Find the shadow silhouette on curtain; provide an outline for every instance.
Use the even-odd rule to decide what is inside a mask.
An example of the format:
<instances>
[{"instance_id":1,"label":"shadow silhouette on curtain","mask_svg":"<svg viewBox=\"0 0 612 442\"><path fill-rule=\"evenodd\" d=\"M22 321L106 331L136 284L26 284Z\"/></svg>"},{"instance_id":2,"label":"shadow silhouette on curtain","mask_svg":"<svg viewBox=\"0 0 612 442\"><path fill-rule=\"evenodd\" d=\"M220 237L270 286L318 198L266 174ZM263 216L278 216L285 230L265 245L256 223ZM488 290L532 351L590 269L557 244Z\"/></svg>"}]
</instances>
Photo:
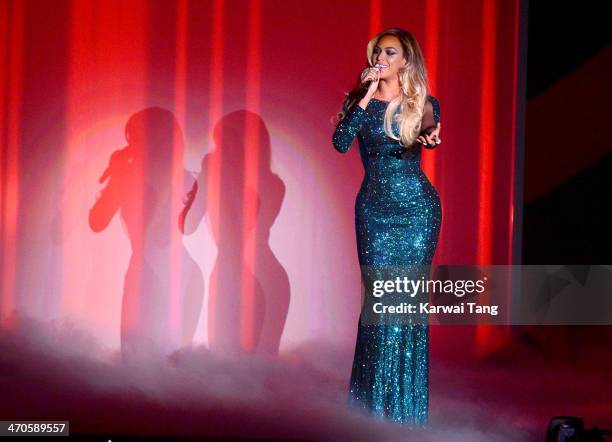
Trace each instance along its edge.
<instances>
[{"instance_id":1,"label":"shadow silhouette on curtain","mask_svg":"<svg viewBox=\"0 0 612 442\"><path fill-rule=\"evenodd\" d=\"M183 246L179 216L184 209L183 203L185 192L194 181L183 168L183 134L171 111L152 106L132 115L126 124L125 133L128 145L114 152L99 181L106 184L89 213L89 226L95 232L102 232L118 212L131 244L132 253L124 281L121 320L121 347L123 359L128 360L154 355L164 356L180 347L191 345L200 315L204 290L203 276L200 269Z\"/></svg>"},{"instance_id":2,"label":"shadow silhouette on curtain","mask_svg":"<svg viewBox=\"0 0 612 442\"><path fill-rule=\"evenodd\" d=\"M270 230L279 213L285 193L285 186L281 179L271 171L270 139L266 126L259 115L242 109L224 116L215 126L213 132L215 149L203 157L200 176L190 192L185 209L185 232L189 234L196 230L206 213L218 251L211 275L208 309L208 337L211 350L228 354L251 353L272 356L277 355L289 308L290 290L288 275L269 245ZM250 298L251 310L244 308L246 296Z\"/></svg>"}]
</instances>

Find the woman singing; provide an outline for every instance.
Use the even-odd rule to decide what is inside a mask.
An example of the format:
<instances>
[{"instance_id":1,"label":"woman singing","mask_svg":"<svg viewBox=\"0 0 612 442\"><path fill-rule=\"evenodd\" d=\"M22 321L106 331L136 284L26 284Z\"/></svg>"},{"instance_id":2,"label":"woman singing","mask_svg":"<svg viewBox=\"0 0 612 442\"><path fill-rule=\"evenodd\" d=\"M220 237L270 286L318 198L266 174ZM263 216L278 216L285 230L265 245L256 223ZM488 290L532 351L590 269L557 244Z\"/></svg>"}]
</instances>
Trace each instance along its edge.
<instances>
[{"instance_id":1,"label":"woman singing","mask_svg":"<svg viewBox=\"0 0 612 442\"><path fill-rule=\"evenodd\" d=\"M346 153L357 135L365 176L356 200L355 211L357 246L363 281L372 281L372 275L386 275L411 266L429 268L434 256L441 226L441 207L439 195L420 167L421 147L433 148L440 143L439 105L436 99L429 95L425 64L419 45L411 34L399 28L391 28L375 36L367 45L368 67L363 71L359 84L347 96L333 136L333 145L338 152ZM362 309L359 325L350 383L349 404L365 409L371 414L402 423L425 425L428 419L429 389L429 326L427 322L392 324L367 321Z\"/></svg>"}]
</instances>

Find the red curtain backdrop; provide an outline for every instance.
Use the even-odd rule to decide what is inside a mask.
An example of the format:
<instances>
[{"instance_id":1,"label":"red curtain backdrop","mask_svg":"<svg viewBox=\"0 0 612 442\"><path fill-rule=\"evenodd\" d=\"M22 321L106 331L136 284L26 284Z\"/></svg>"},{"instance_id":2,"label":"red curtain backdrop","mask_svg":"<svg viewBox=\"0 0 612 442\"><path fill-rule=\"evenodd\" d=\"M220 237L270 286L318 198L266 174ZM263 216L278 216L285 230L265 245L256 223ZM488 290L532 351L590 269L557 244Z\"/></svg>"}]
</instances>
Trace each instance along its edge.
<instances>
[{"instance_id":1,"label":"red curtain backdrop","mask_svg":"<svg viewBox=\"0 0 612 442\"><path fill-rule=\"evenodd\" d=\"M252 349L258 339L270 338L270 347L292 345L315 337L353 345L360 298L354 227L354 200L363 176L357 148L342 156L331 148L332 118L365 63L366 42L377 32L392 25L410 30L419 40L427 62L432 92L441 102L443 143L434 151L424 153L423 167L441 195L443 206L443 226L435 262L451 264L511 264L514 208L519 6L516 0L309 1L215 0L210 1L76 0L72 1L4 1L0 3L0 173L1 312L7 325L13 309L44 318L69 318L90 329L108 345L118 345L120 331L143 305L125 301L125 286L134 270L136 283L148 285L147 270L169 287L169 295L158 307L167 309L167 328L174 337L166 345L180 345L192 334L197 342L213 342L225 328L234 327L233 338L242 349ZM134 203L131 221L122 223L118 214L96 232L89 214L103 185L99 180L112 154L126 145L126 126L132 115L149 108L161 108L173 119L172 141L143 153L152 160L120 191ZM196 197L207 199L201 222L183 236L175 227L174 214L162 223L160 232L150 233L148 208L159 208L160 195L166 195L168 213L178 214L198 172L206 173ZM149 269L132 269L135 250L145 253L162 238L167 253ZM454 331L434 330L433 344L444 351L446 338ZM278 330L260 325L272 311ZM487 345L482 329L474 334L474 345ZM152 185L148 180L162 166L167 166ZM155 187L156 204L148 201L149 187ZM163 115L147 122L149 126L165 122Z\"/></svg>"}]
</instances>

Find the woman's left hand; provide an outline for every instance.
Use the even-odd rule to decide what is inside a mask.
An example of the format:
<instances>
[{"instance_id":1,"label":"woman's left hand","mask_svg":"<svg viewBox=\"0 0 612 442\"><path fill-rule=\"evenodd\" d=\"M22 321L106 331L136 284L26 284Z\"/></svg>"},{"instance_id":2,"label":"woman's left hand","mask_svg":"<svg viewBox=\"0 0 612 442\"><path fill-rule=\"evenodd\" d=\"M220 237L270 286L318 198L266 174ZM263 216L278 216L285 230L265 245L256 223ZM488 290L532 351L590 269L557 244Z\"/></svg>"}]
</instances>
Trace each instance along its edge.
<instances>
[{"instance_id":1,"label":"woman's left hand","mask_svg":"<svg viewBox=\"0 0 612 442\"><path fill-rule=\"evenodd\" d=\"M426 146L430 148L434 147L442 142L440 138L441 123L439 121L435 128L427 133L425 133L417 138L417 141Z\"/></svg>"}]
</instances>

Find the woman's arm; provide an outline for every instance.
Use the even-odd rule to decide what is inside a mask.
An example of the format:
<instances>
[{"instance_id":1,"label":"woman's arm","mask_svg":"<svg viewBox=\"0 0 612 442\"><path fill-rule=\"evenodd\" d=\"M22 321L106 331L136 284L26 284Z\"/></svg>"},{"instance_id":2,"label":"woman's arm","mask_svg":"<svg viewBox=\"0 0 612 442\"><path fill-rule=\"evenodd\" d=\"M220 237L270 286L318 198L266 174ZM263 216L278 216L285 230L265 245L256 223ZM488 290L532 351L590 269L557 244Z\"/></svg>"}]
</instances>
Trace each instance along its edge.
<instances>
[{"instance_id":1,"label":"woman's arm","mask_svg":"<svg viewBox=\"0 0 612 442\"><path fill-rule=\"evenodd\" d=\"M436 147L441 141L439 137L440 131L440 108L438 100L432 96L428 96L425 106L424 112L421 123L421 134L417 140L422 143L425 148L432 149Z\"/></svg>"},{"instance_id":2,"label":"woman's arm","mask_svg":"<svg viewBox=\"0 0 612 442\"><path fill-rule=\"evenodd\" d=\"M108 179L106 187L102 189L97 198L89 213L89 226L95 233L100 232L106 228L120 207L122 199L130 186L125 181L125 177L130 175L129 161L130 155L129 147L127 147L116 151L111 155L108 168L104 172L99 181L102 183Z\"/></svg>"},{"instance_id":3,"label":"woman's arm","mask_svg":"<svg viewBox=\"0 0 612 442\"><path fill-rule=\"evenodd\" d=\"M340 121L337 126L332 137L332 142L336 150L342 153L346 153L348 151L364 121L366 114L365 110L360 105L356 104L348 113L343 120Z\"/></svg>"},{"instance_id":4,"label":"woman's arm","mask_svg":"<svg viewBox=\"0 0 612 442\"><path fill-rule=\"evenodd\" d=\"M336 150L342 153L346 153L349 149L354 139L362 125L365 119L366 114L365 110L375 91L377 90L380 79L380 70L373 68L367 68L362 72L361 79L362 85L369 81L370 83L365 95L348 111L344 118L338 124L332 138L332 142Z\"/></svg>"},{"instance_id":5,"label":"woman's arm","mask_svg":"<svg viewBox=\"0 0 612 442\"><path fill-rule=\"evenodd\" d=\"M106 228L120 207L121 197L125 191L115 177L111 177L108 184L100 193L89 213L89 225L93 232L100 232Z\"/></svg>"},{"instance_id":6,"label":"woman's arm","mask_svg":"<svg viewBox=\"0 0 612 442\"><path fill-rule=\"evenodd\" d=\"M212 153L208 153L203 158L201 164L201 171L196 181L195 181L184 202L184 207L179 218L179 226L183 234L189 235L195 232L199 226L206 213L208 204L207 197L207 182L209 171L209 166L211 159Z\"/></svg>"}]
</instances>

